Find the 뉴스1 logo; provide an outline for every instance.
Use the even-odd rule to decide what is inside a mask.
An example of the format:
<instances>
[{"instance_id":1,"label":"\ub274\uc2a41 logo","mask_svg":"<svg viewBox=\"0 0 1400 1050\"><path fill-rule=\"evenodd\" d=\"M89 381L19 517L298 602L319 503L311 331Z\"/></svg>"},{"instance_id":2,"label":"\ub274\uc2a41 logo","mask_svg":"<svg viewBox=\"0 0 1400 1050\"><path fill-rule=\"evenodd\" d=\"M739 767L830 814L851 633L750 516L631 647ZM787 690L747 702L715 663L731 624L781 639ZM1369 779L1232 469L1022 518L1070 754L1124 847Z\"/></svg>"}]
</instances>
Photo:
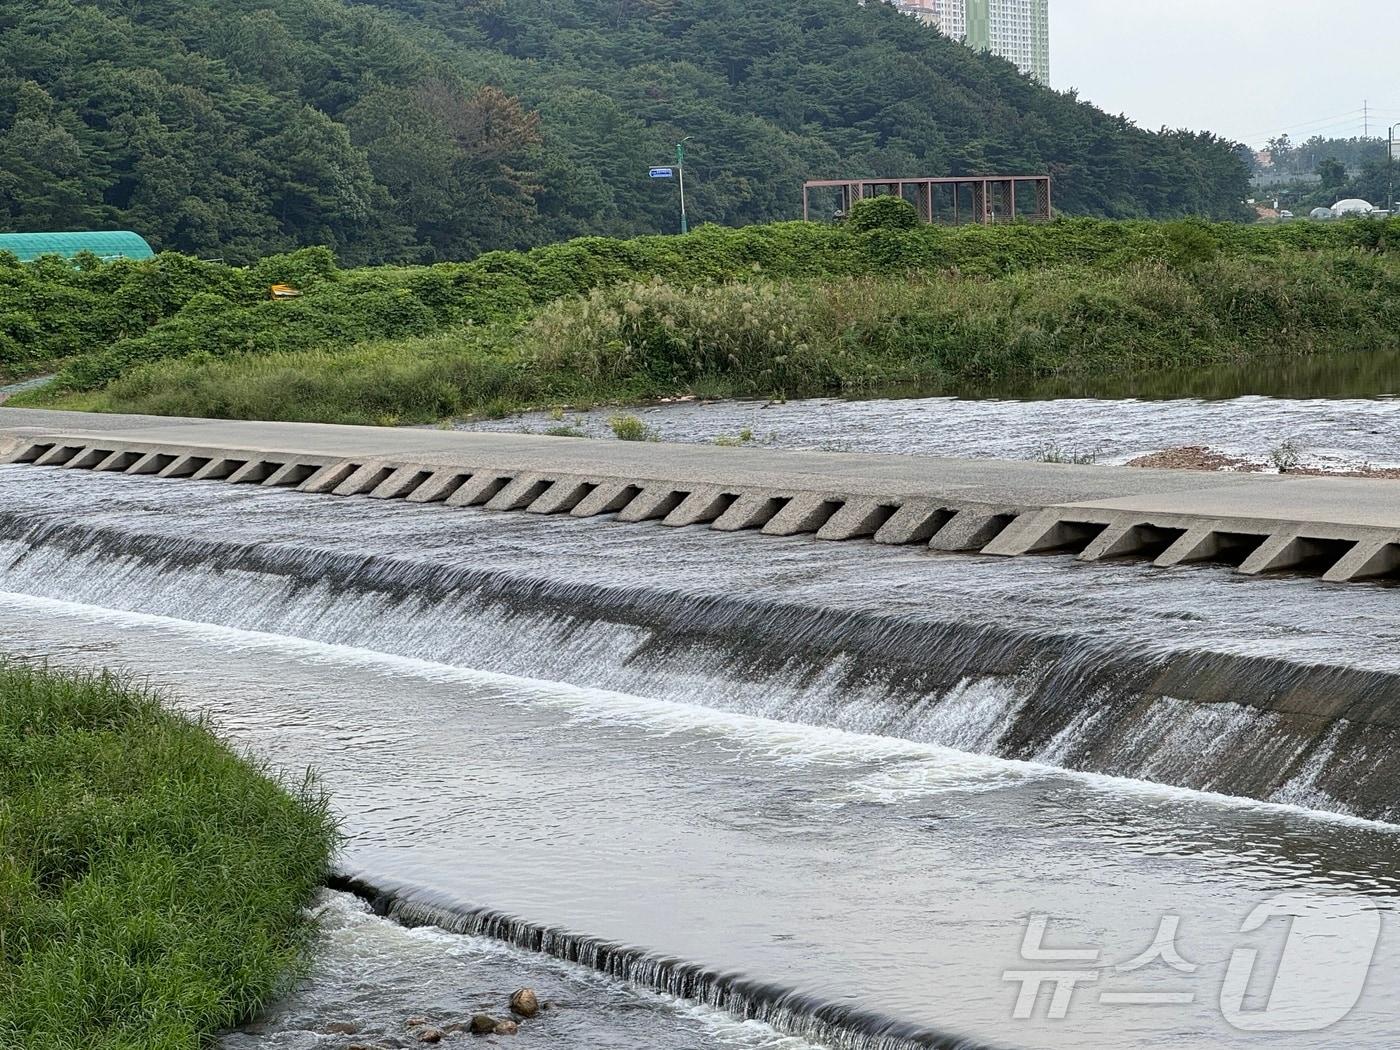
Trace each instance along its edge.
<instances>
[{"instance_id":1,"label":"\ub274\uc2a41 logo","mask_svg":"<svg viewBox=\"0 0 1400 1050\"><path fill-rule=\"evenodd\" d=\"M1090 995L1088 986L1099 986L1093 999L1102 1007L1187 1005L1212 994L1226 1023L1243 1032L1310 1032L1323 1030L1346 1017L1360 1001L1379 940L1382 918L1374 902L1365 897L1288 892L1268 899L1249 912L1237 931L1241 938L1279 930L1273 923L1289 923L1282 950L1267 952L1246 941L1234 947L1218 989L1201 987L1198 964L1187 959L1176 946L1181 918L1173 913L1161 917L1151 944L1134 958L1113 966L1103 965L1100 947L1057 948L1045 945L1051 916L1031 915L1023 936L1019 957L1032 967L1004 970L1003 980L1020 986L1012 1009L1015 1020L1031 1020L1040 1010L1047 1020L1066 1019L1080 991ZM1167 990L1119 985L1118 978L1161 965L1183 976ZM1115 981L1113 988L1101 987L1109 980Z\"/></svg>"}]
</instances>

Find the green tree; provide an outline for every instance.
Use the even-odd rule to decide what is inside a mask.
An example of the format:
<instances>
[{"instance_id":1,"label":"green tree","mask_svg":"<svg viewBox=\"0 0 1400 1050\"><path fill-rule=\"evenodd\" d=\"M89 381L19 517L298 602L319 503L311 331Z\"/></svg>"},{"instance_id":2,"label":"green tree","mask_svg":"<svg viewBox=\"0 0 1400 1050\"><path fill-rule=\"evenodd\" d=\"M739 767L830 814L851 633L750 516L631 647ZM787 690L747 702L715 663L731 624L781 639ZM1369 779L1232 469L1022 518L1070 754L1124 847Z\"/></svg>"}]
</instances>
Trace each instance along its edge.
<instances>
[{"instance_id":1,"label":"green tree","mask_svg":"<svg viewBox=\"0 0 1400 1050\"><path fill-rule=\"evenodd\" d=\"M1347 171L1345 165L1339 160L1334 157L1330 157L1319 163L1317 172L1321 179L1321 184L1324 188L1335 189L1342 187L1347 182Z\"/></svg>"},{"instance_id":2,"label":"green tree","mask_svg":"<svg viewBox=\"0 0 1400 1050\"><path fill-rule=\"evenodd\" d=\"M0 27L0 220L7 227L134 226L157 245L238 262L304 244L326 243L350 261L463 257L487 248L528 246L580 233L626 235L674 228L674 186L653 184L644 171L673 157L674 142L689 136L688 189L697 221L739 225L797 216L803 179L823 176L1052 173L1062 212L1110 217L1237 217L1248 191L1249 159L1239 146L1208 134L1147 130L1023 77L1007 62L963 48L884 4L807 0L796 9L724 0L301 0L293 9L260 0L29 0L4 6ZM1336 144L1352 169L1366 162Z\"/></svg>"},{"instance_id":3,"label":"green tree","mask_svg":"<svg viewBox=\"0 0 1400 1050\"><path fill-rule=\"evenodd\" d=\"M288 126L266 143L270 153L266 173L271 188L272 211L289 242L326 244L349 260L369 254L362 249L382 232L389 201L384 189L375 182L365 155L353 145L345 127L307 105Z\"/></svg>"},{"instance_id":4,"label":"green tree","mask_svg":"<svg viewBox=\"0 0 1400 1050\"><path fill-rule=\"evenodd\" d=\"M88 154L71 126L73 122L58 109L46 91L32 80L11 84L16 109L0 134L0 211L10 225L39 230L92 226L105 218L102 196L105 181L101 171Z\"/></svg>"}]
</instances>

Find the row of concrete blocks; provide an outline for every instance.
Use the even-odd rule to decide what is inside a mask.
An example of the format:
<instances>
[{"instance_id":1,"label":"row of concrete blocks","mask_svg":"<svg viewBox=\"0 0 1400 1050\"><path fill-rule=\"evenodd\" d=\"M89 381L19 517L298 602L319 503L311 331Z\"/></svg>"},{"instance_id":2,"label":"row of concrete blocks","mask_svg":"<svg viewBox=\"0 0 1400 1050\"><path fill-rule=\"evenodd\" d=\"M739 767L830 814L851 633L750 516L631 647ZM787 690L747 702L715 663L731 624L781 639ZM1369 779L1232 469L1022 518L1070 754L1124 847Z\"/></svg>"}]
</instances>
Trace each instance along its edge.
<instances>
[{"instance_id":1,"label":"row of concrete blocks","mask_svg":"<svg viewBox=\"0 0 1400 1050\"><path fill-rule=\"evenodd\" d=\"M768 535L785 536L811 533L822 539L841 540L869 537L886 544L927 543L935 549L961 551L980 549L1021 514L1021 508L951 507L932 501L889 502L871 498L797 492L753 491L711 485L683 487L673 482L587 478L569 474L505 473L498 470L317 459L271 460L259 453L195 451L184 453L36 442L0 457L0 461L62 468L291 488L298 491L464 507L586 517L615 513L624 522L656 521L674 527L702 524L723 532L756 529Z\"/></svg>"},{"instance_id":2,"label":"row of concrete blocks","mask_svg":"<svg viewBox=\"0 0 1400 1050\"><path fill-rule=\"evenodd\" d=\"M1198 516L1091 510L1079 508L1051 508L1022 515L983 549L984 554L1012 556L1041 552L1075 552L1081 561L1127 558L1147 559L1160 568L1203 562L1228 563L1239 573L1252 576L1285 571L1320 576L1326 582L1350 582L1400 576L1400 534L1395 529L1278 522L1255 519L1202 519Z\"/></svg>"},{"instance_id":3,"label":"row of concrete blocks","mask_svg":"<svg viewBox=\"0 0 1400 1050\"><path fill-rule=\"evenodd\" d=\"M1227 562L1248 575L1287 570L1307 572L1336 583L1400 575L1400 536L1392 530L1256 522L1246 528L1237 523L1184 516L969 504L918 498L894 500L820 492L761 490L643 480L630 481L559 474L325 459L319 457L269 458L267 453L87 445L47 441L23 444L0 456L0 462L279 487L306 492L509 511L589 517L614 513L623 522L657 521L672 528L702 524L721 531L757 530L772 536L815 535L817 539L841 541L862 538L889 545L923 544L934 550L1006 556L1054 552L1075 554L1082 561L1127 558L1149 559L1161 568L1194 562Z\"/></svg>"}]
</instances>

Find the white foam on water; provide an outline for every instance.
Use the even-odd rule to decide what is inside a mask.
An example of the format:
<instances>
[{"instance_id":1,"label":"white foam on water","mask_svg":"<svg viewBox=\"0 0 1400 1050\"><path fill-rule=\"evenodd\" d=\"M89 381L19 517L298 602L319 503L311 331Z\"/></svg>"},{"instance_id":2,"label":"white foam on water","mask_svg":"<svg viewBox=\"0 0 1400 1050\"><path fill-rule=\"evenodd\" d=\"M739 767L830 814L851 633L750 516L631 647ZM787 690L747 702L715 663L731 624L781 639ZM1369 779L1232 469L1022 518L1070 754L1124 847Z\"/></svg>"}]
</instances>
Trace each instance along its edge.
<instances>
[{"instance_id":1,"label":"white foam on water","mask_svg":"<svg viewBox=\"0 0 1400 1050\"><path fill-rule=\"evenodd\" d=\"M326 890L309 912L320 927L318 951L306 980L283 1001L272 1005L263 1022L249 1031L228 1033L221 1042L229 1050L255 1046L261 1050L294 1050L298 1047L343 1048L346 1037L328 1029L329 1022L353 1021L362 1029L352 1038L365 1046L413 1035L407 1018L429 1016L429 1026L464 1020L477 1010L507 1017L503 993L512 989L511 980L539 988L545 1000L561 992L570 998L545 1015L552 1031L530 1031L537 1024L525 1021L521 1037L584 1050L593 1050L598 1038L618 1038L608 1023L625 1023L629 1046L655 1048L704 1046L741 1050L815 1050L814 1043L780 1033L768 1025L621 980L592 968L517 947L499 939L449 931L435 926L406 927L371 912L368 905L348 893Z\"/></svg>"},{"instance_id":2,"label":"white foam on water","mask_svg":"<svg viewBox=\"0 0 1400 1050\"><path fill-rule=\"evenodd\" d=\"M625 725L663 733L701 732L728 740L737 757L748 755L851 769L852 801L908 800L921 782L929 795L958 790L986 791L1044 778L1064 778L1106 792L1162 799L1185 799L1238 809L1257 809L1297 813L1319 821L1388 828L1397 826L1344 813L1314 810L1291 802L1258 800L966 752L938 745L737 713L709 707L471 669L355 647L0 591L0 608L31 617L36 611L115 629L136 626L168 631L179 637L237 652L271 651L330 666L353 667L386 678L408 675L430 682L460 684L494 692L493 699L505 704L539 706L567 712L579 725L600 724ZM32 644L37 634L30 620L24 636ZM871 763L884 763L898 771L882 768L871 772Z\"/></svg>"}]
</instances>

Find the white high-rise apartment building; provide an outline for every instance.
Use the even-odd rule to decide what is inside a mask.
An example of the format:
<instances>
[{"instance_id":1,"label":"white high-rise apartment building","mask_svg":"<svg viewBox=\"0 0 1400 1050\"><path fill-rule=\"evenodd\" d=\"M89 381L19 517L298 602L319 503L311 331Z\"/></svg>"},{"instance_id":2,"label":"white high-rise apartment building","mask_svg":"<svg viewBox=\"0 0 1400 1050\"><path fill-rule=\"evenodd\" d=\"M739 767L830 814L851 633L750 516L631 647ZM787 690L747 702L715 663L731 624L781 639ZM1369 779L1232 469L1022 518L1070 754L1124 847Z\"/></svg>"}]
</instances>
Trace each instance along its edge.
<instances>
[{"instance_id":1,"label":"white high-rise apartment building","mask_svg":"<svg viewBox=\"0 0 1400 1050\"><path fill-rule=\"evenodd\" d=\"M944 34L955 40L964 40L967 34L967 0L934 0L937 23Z\"/></svg>"},{"instance_id":2,"label":"white high-rise apartment building","mask_svg":"<svg viewBox=\"0 0 1400 1050\"><path fill-rule=\"evenodd\" d=\"M945 35L960 41L966 36L967 24L967 0L889 0L900 10L937 27Z\"/></svg>"},{"instance_id":3,"label":"white high-rise apartment building","mask_svg":"<svg viewBox=\"0 0 1400 1050\"><path fill-rule=\"evenodd\" d=\"M1049 80L1049 0L891 0L899 9L937 26L944 35L978 49L989 51L1014 63L1018 68L1042 81Z\"/></svg>"}]
</instances>

